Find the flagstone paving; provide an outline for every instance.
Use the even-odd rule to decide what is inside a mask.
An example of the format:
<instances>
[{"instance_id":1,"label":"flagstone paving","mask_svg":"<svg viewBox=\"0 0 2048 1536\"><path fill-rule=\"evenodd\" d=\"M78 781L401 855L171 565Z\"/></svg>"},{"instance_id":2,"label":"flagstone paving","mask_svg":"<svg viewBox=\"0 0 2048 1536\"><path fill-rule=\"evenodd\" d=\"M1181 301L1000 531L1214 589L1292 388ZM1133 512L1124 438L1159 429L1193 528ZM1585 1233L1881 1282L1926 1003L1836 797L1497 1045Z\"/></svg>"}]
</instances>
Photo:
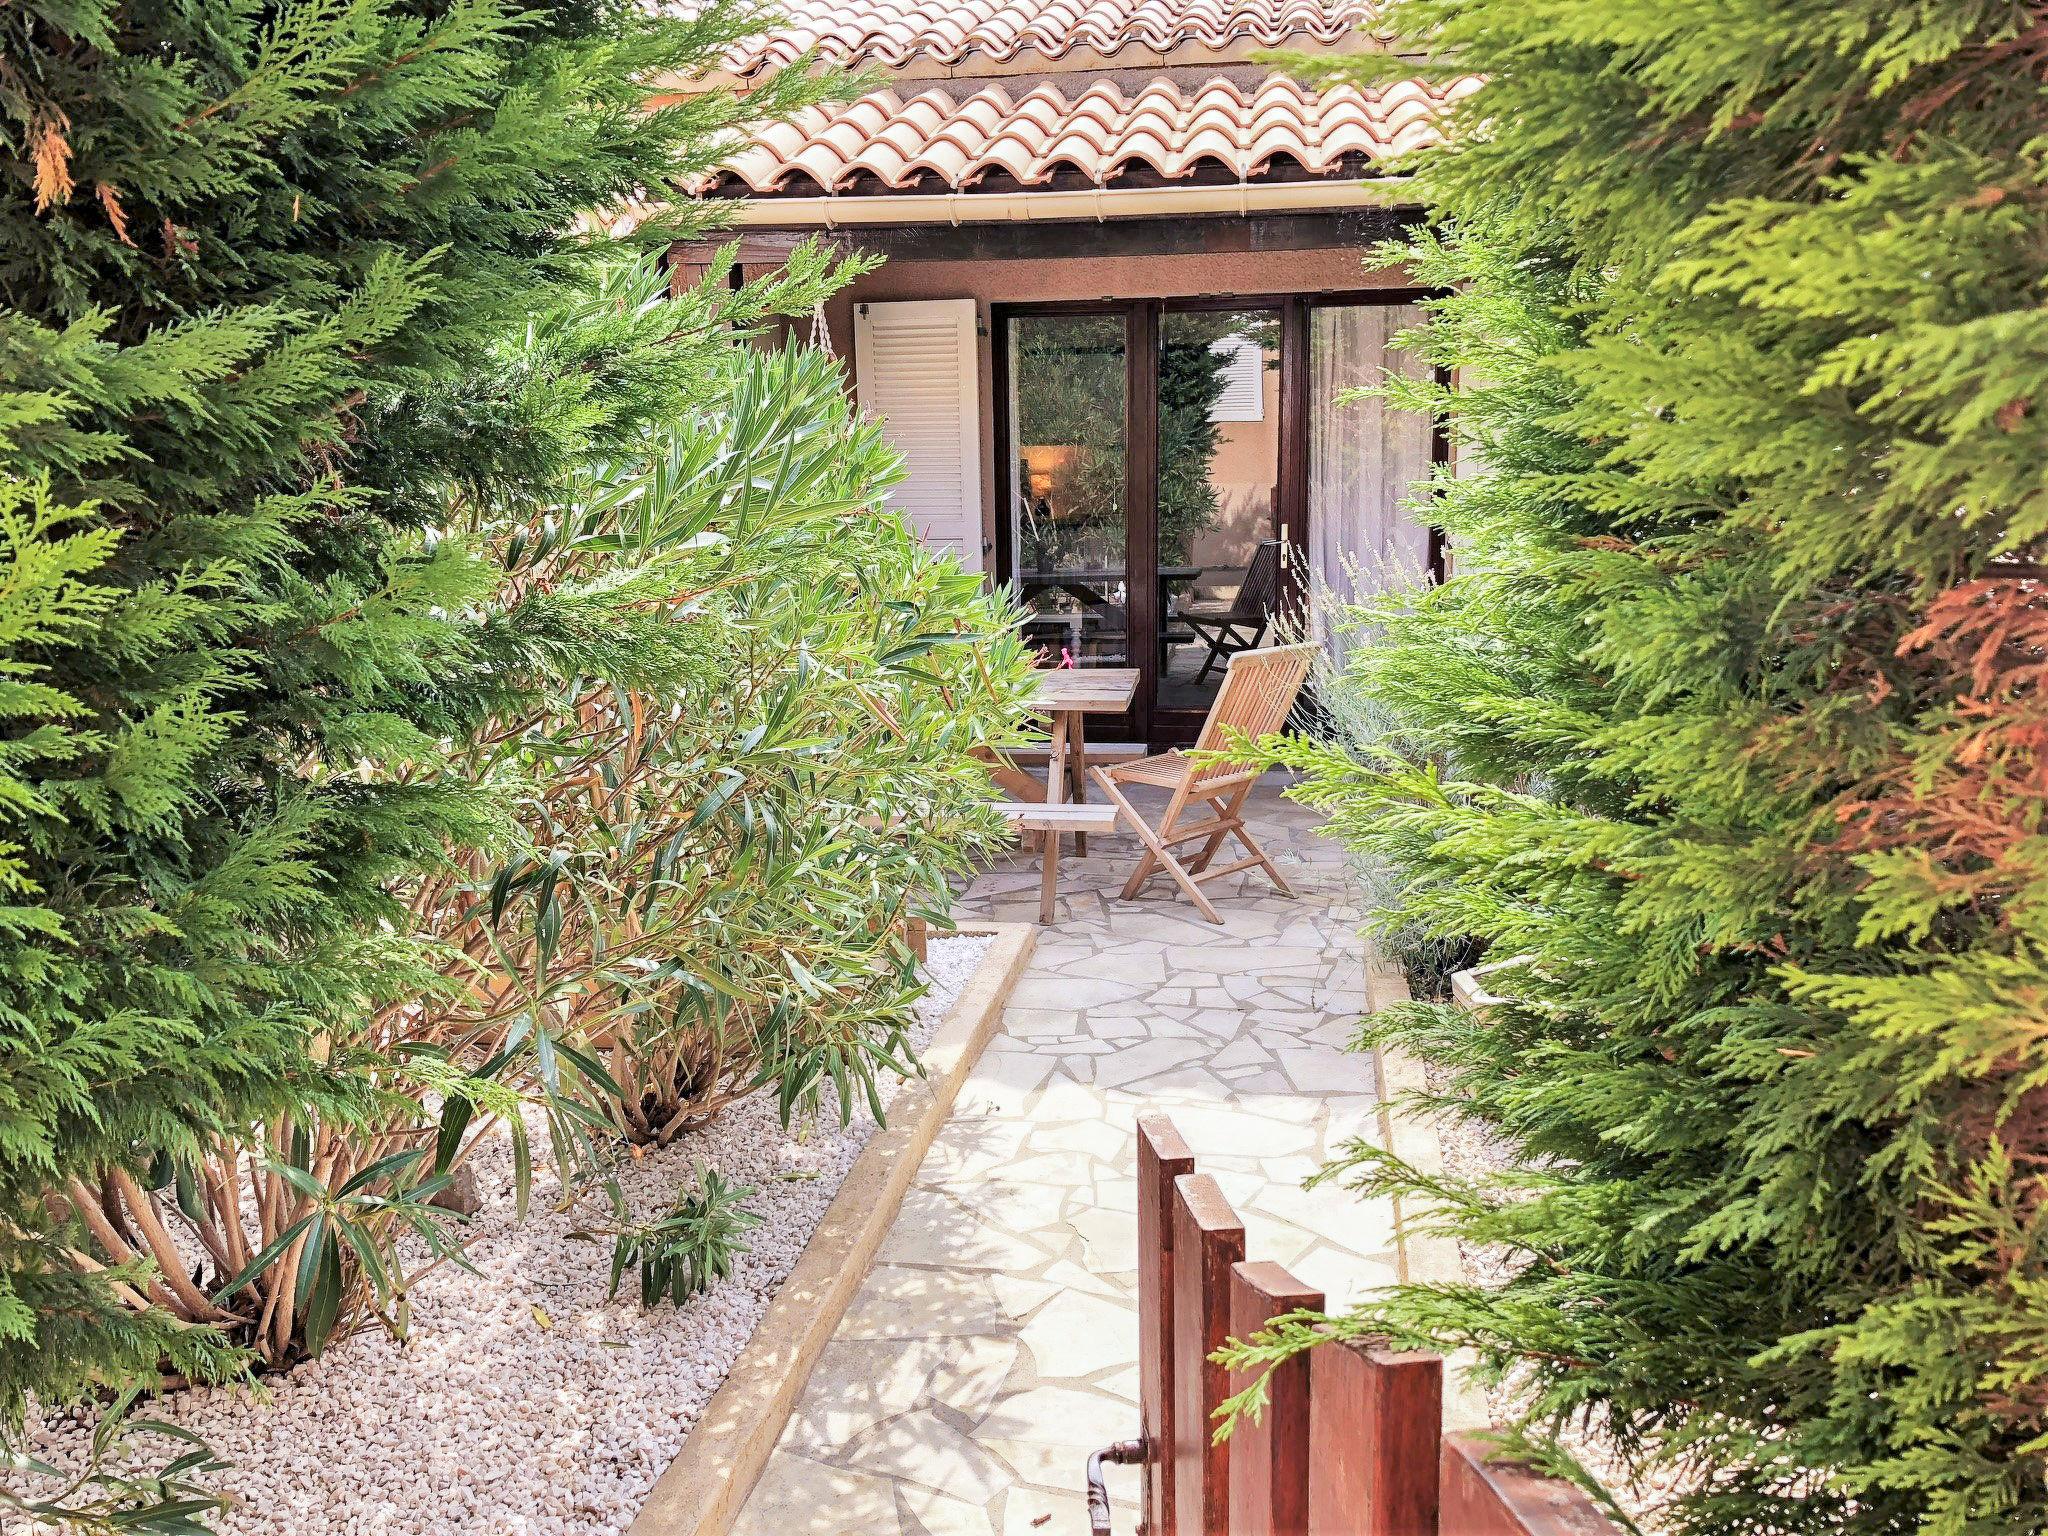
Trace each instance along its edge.
<instances>
[{"instance_id":1,"label":"flagstone paving","mask_svg":"<svg viewBox=\"0 0 2048 1536\"><path fill-rule=\"evenodd\" d=\"M1360 1013L1404 995L1398 971L1367 963L1338 848L1315 835L1312 814L1280 800L1269 778L1250 822L1298 893L1283 899L1253 874L1209 886L1225 925L1210 926L1161 878L1135 903L1114 899L1138 848L1128 835L1091 839L1091 857L1063 861L1061 903L991 1042L925 1160L870 1274L824 1354L736 1529L740 1536L859 1533L865 1536L1078 1536L1088 1530L1083 1493L1087 1454L1137 1432L1133 1125L1140 1107L1165 1108L1247 1223L1250 1256L1283 1262L1338 1306L1396 1275L1392 1209L1331 1188L1305 1192L1301 1181L1348 1140L1382 1136L1371 1060L1344 1051ZM1020 859L986 874L968 893L974 916L1035 921L1038 868ZM1117 1532L1135 1529L1138 1490L1134 1469L1110 1469Z\"/></svg>"}]
</instances>

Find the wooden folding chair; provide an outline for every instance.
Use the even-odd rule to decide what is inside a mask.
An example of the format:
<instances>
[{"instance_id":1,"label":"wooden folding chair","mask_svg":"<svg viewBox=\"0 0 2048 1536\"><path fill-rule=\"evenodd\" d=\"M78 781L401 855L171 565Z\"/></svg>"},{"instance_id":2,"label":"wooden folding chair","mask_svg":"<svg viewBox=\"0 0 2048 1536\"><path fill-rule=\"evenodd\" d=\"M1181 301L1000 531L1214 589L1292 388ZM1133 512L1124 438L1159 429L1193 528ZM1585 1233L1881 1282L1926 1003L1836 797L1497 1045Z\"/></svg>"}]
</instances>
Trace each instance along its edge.
<instances>
[{"instance_id":1,"label":"wooden folding chair","mask_svg":"<svg viewBox=\"0 0 2048 1536\"><path fill-rule=\"evenodd\" d=\"M1256 867L1262 868L1282 894L1294 894L1269 858L1245 828L1241 809L1264 768L1226 761L1201 764L1178 749L1127 763L1093 768L1093 778L1129 821L1147 850L1119 895L1130 900L1160 871L1169 875L1212 923L1222 921L1199 887L1209 881ZM1284 727L1309 671L1315 645L1307 643L1240 652L1230 657L1224 679L1196 743L1196 750L1222 749L1233 732L1256 741ZM1172 797L1155 830L1126 796L1125 787L1140 784L1169 789ZM1244 847L1247 857L1217 869L1209 866L1230 836ZM1211 815L1194 825L1183 825L1181 817L1196 805L1206 806ZM1173 848L1200 839L1201 847L1184 863L1174 856Z\"/></svg>"}]
</instances>

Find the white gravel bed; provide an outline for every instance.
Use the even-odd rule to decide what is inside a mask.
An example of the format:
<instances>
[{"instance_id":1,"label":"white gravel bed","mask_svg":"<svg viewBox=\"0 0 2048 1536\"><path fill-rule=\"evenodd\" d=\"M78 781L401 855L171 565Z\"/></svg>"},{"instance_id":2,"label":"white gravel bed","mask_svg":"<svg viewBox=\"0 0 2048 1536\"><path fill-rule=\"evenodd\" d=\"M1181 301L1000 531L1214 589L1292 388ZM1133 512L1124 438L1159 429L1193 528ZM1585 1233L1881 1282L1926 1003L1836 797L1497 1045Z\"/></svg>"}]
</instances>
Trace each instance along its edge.
<instances>
[{"instance_id":1,"label":"white gravel bed","mask_svg":"<svg viewBox=\"0 0 2048 1536\"><path fill-rule=\"evenodd\" d=\"M1596 1477L1647 1536L1656 1536L1661 1528L1656 1508L1678 1490L1679 1478L1669 1473L1633 1485L1605 1437L1591 1425L1568 1426L1560 1437L1567 1449ZM1479 1177L1513 1167L1513 1150L1481 1124L1447 1114L1436 1121L1445 1168L1459 1177ZM1505 1284L1528 1259L1502 1248L1462 1241L1458 1243L1465 1280L1490 1289ZM1517 1415L1517 1386L1513 1375L1487 1392L1486 1402L1493 1423L1507 1423ZM1444 1092L1448 1085L1448 1073L1425 1062L1425 1078L1432 1092Z\"/></svg>"},{"instance_id":2,"label":"white gravel bed","mask_svg":"<svg viewBox=\"0 0 2048 1536\"><path fill-rule=\"evenodd\" d=\"M150 1413L190 1428L232 1467L220 1480L239 1504L215 1522L221 1536L605 1536L625 1530L748 1340L876 1125L863 1110L842 1130L830 1085L823 1114L814 1126L780 1127L771 1095L755 1095L703 1130L622 1169L620 1177L638 1216L666 1209L698 1160L757 1190L748 1203L762 1217L732 1275L679 1310L666 1304L642 1314L630 1269L616 1300L606 1300L610 1245L570 1239L574 1218L547 1210L554 1181L537 1167L528 1221L514 1222L509 1149L483 1148L473 1160L486 1201L469 1254L481 1277L444 1266L415 1290L412 1338L401 1348L380 1331L360 1333L268 1384L269 1403L240 1390L195 1390L159 1399ZM984 936L932 940L913 1045L920 1053L994 941ZM60 1417L34 1435L31 1453L62 1466L81 1463L90 1425Z\"/></svg>"}]
</instances>

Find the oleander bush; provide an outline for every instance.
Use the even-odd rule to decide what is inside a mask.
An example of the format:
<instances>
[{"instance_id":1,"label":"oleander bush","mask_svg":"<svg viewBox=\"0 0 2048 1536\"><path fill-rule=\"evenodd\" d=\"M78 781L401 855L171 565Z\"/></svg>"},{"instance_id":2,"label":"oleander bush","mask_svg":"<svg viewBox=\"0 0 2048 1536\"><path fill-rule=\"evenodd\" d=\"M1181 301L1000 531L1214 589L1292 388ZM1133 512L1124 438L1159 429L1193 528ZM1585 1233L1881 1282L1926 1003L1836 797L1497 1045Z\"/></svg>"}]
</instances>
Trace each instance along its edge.
<instances>
[{"instance_id":1,"label":"oleander bush","mask_svg":"<svg viewBox=\"0 0 2048 1536\"><path fill-rule=\"evenodd\" d=\"M569 486L569 503L597 513L580 541L525 524L510 532L528 579L552 586L582 568L656 587L646 606L665 676L652 691L622 691L575 678L537 714L495 732L492 751L533 777L531 848L496 871L484 910L457 906L470 959L499 962L480 1016L524 1016L532 1000L530 979L619 1090L604 1110L627 1141L663 1145L755 1090L775 1093L784 1117L812 1109L829 1081L846 1116L864 1099L879 1113L876 1071L908 1067L902 1041L914 982L901 931L907 919L945 924L954 881L968 872L968 855L1004 839L980 750L1014 741L1025 704L1028 663L1004 600L984 594L979 577L928 552L879 501L900 470L874 425L854 420L838 367L818 351L732 352L713 406L679 410L644 465L599 465ZM646 292L599 296L600 309L647 300Z\"/></svg>"},{"instance_id":2,"label":"oleander bush","mask_svg":"<svg viewBox=\"0 0 2048 1536\"><path fill-rule=\"evenodd\" d=\"M809 314L847 269L804 251L774 280L665 294L645 256L702 227L701 210L659 210L615 234L591 217L709 163L723 129L834 88L792 71L741 103L719 93L647 111L649 82L703 65L754 23L723 6L683 18L619 0L525 11L493 0L143 6L88 0L0 15L0 471L0 1256L0 1432L44 1404L288 1363L372 1318L399 1329L419 1267L459 1259L459 1239L431 1199L481 1136L538 1122L568 1172L580 1138L671 1135L743 1090L778 1091L791 1112L897 1058L914 980L891 924L911 910L943 915L947 877L988 828L968 744L1006 732L1023 679L1003 611L878 510L892 465L821 359L748 346L774 315Z\"/></svg>"},{"instance_id":3,"label":"oleander bush","mask_svg":"<svg viewBox=\"0 0 2048 1536\"><path fill-rule=\"evenodd\" d=\"M1485 471L1433 486L1430 513L1450 529L1456 574L1439 590L1389 604L1351 679L1389 718L1371 750L1287 749L1343 835L1398 871L1387 922L1487 944L1497 1004L1480 1015L1416 1004L1374 1018L1366 1034L1432 1061L1445 1107L1478 1121L1522 1160L1499 1177L1443 1178L1359 1146L1337 1175L1433 1212L1436 1228L1515 1257L1502 1286L1406 1285L1341 1325L1473 1351L1518 1392L1520 1436L1538 1446L1589 1428L1621 1470L1668 1482L1656 1528L1693 1533L1858 1531L1988 1536L2048 1530L2048 1033L2048 699L2047 392L2048 140L2040 133L2048 18L2015 0L1645 7L1616 0L1411 0L1390 14L1414 46L1489 81L1456 116L1453 145L1417 167L1436 220L1395 258L1441 289L1420 345L1460 386L1402 392L1447 414ZM1308 1345L1305 1327L1286 1322L1237 1353L1248 1362Z\"/></svg>"}]
</instances>

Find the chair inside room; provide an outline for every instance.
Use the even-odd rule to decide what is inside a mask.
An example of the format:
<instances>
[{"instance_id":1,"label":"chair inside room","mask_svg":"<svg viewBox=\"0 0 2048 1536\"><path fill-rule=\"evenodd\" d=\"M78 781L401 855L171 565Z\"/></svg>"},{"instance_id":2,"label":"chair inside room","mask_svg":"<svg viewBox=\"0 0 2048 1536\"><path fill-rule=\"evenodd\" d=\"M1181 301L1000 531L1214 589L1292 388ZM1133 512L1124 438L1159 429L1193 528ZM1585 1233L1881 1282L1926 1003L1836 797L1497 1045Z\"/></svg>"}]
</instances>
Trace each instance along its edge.
<instances>
[{"instance_id":1,"label":"chair inside room","mask_svg":"<svg viewBox=\"0 0 2048 1536\"><path fill-rule=\"evenodd\" d=\"M1266 635L1278 596L1281 542L1261 539L1236 593L1227 600L1181 602L1175 608L1172 617L1207 646L1207 653L1193 681L1197 686L1206 680L1212 670L1233 655L1255 649Z\"/></svg>"}]
</instances>

